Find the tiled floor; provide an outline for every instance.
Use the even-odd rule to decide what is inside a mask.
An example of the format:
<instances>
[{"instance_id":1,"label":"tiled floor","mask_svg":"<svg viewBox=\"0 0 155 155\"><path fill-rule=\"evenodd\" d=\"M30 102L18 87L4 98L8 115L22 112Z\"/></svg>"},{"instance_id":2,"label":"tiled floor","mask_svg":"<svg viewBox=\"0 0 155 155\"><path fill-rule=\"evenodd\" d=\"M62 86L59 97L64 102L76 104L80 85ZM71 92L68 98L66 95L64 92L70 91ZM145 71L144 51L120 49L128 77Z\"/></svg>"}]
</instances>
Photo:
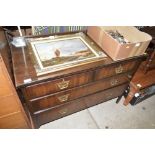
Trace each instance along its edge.
<instances>
[{"instance_id":1,"label":"tiled floor","mask_svg":"<svg viewBox=\"0 0 155 155\"><path fill-rule=\"evenodd\" d=\"M41 126L40 128L43 129L79 129L77 128L84 129L94 129L101 128L105 129L106 128L119 129L123 128L122 129L149 128L155 128L155 95L150 98L140 103L135 106L127 105L129 106L123 106L121 100L119 104L115 104L116 99L111 100L98 105L87 109L82 111L68 116L58 120L49 123Z\"/></svg>"}]
</instances>

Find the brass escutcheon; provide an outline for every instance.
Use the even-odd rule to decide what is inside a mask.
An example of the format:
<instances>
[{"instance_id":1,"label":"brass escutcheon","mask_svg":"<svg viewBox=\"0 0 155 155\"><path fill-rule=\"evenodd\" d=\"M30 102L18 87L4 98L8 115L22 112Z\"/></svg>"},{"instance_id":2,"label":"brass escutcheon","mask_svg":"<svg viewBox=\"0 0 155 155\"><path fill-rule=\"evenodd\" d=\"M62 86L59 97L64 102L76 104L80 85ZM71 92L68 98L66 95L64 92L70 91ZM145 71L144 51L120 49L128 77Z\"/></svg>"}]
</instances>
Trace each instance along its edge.
<instances>
[{"instance_id":1,"label":"brass escutcheon","mask_svg":"<svg viewBox=\"0 0 155 155\"><path fill-rule=\"evenodd\" d=\"M59 96L58 99L60 102L64 102L68 100L69 94L65 94L67 95Z\"/></svg>"},{"instance_id":2,"label":"brass escutcheon","mask_svg":"<svg viewBox=\"0 0 155 155\"><path fill-rule=\"evenodd\" d=\"M62 115L67 113L68 111L68 109L63 109L58 112Z\"/></svg>"},{"instance_id":3,"label":"brass escutcheon","mask_svg":"<svg viewBox=\"0 0 155 155\"><path fill-rule=\"evenodd\" d=\"M116 74L119 74L123 72L123 68L122 65L118 65L120 66L116 68L115 69Z\"/></svg>"},{"instance_id":4,"label":"brass escutcheon","mask_svg":"<svg viewBox=\"0 0 155 155\"><path fill-rule=\"evenodd\" d=\"M68 87L69 86L69 82L71 81L65 81L63 78L62 82L57 83L57 86L60 87L58 88L62 90Z\"/></svg>"},{"instance_id":5,"label":"brass escutcheon","mask_svg":"<svg viewBox=\"0 0 155 155\"><path fill-rule=\"evenodd\" d=\"M118 82L118 80L117 79L113 79L112 81L111 79L111 86L113 86L117 84Z\"/></svg>"}]
</instances>

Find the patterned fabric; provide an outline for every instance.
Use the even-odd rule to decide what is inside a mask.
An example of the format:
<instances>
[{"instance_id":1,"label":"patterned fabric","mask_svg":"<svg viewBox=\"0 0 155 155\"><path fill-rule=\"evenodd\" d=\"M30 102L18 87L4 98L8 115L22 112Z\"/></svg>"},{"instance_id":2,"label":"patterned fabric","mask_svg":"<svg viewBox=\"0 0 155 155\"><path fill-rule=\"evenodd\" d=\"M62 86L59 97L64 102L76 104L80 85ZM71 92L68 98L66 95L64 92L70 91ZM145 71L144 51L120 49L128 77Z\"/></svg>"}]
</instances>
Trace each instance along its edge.
<instances>
[{"instance_id":1,"label":"patterned fabric","mask_svg":"<svg viewBox=\"0 0 155 155\"><path fill-rule=\"evenodd\" d=\"M31 29L33 30L33 35L39 35L48 34L57 33L61 32L59 33L64 32L70 32L79 31L83 31L87 29L87 26L35 26Z\"/></svg>"}]
</instances>

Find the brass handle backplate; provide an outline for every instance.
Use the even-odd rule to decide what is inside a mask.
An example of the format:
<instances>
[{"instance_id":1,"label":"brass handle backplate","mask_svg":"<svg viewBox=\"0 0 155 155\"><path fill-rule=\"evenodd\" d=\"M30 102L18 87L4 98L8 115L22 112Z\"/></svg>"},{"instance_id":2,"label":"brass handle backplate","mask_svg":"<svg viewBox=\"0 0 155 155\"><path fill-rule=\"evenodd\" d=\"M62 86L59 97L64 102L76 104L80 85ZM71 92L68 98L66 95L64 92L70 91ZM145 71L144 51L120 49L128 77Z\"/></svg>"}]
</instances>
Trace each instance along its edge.
<instances>
[{"instance_id":1,"label":"brass handle backplate","mask_svg":"<svg viewBox=\"0 0 155 155\"><path fill-rule=\"evenodd\" d=\"M58 83L57 82L57 86L60 87L58 88L62 90L68 87L69 86L69 82L71 81L65 81L63 78L63 81Z\"/></svg>"},{"instance_id":2,"label":"brass handle backplate","mask_svg":"<svg viewBox=\"0 0 155 155\"><path fill-rule=\"evenodd\" d=\"M68 111L68 109L63 109L58 112L62 115L63 115L67 113Z\"/></svg>"},{"instance_id":3,"label":"brass handle backplate","mask_svg":"<svg viewBox=\"0 0 155 155\"><path fill-rule=\"evenodd\" d=\"M59 95L58 99L60 102L64 102L68 100L69 96L69 94L64 95L60 96Z\"/></svg>"},{"instance_id":4,"label":"brass handle backplate","mask_svg":"<svg viewBox=\"0 0 155 155\"><path fill-rule=\"evenodd\" d=\"M113 79L113 81L112 79L110 83L112 87L113 86L114 86L118 84L118 80L117 79Z\"/></svg>"},{"instance_id":5,"label":"brass handle backplate","mask_svg":"<svg viewBox=\"0 0 155 155\"><path fill-rule=\"evenodd\" d=\"M122 65L118 65L120 66L116 68L115 69L116 74L119 74L123 72L123 68Z\"/></svg>"}]
</instances>

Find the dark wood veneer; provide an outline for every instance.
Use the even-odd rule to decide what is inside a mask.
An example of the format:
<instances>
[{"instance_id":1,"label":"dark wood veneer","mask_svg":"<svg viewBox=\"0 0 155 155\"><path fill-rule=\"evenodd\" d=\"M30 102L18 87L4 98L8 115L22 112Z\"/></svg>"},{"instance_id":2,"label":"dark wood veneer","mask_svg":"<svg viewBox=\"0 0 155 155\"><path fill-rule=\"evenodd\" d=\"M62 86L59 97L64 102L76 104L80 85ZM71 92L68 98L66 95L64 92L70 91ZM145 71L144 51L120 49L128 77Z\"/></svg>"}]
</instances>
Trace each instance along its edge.
<instances>
[{"instance_id":1,"label":"dark wood veneer","mask_svg":"<svg viewBox=\"0 0 155 155\"><path fill-rule=\"evenodd\" d=\"M43 124L65 116L92 106L108 100L122 95L130 80L141 62L145 57L145 55L137 56L130 58L122 60L114 61L110 58L108 56L101 59L70 67L70 68L65 69L40 76L36 74L33 63L28 52L28 47L21 48L16 48L12 46L11 48L13 67L16 88L20 92L21 96L24 96L23 103L24 101L27 108L28 108L33 121L36 128ZM69 84L62 89L58 88L58 83L64 81L70 81ZM25 79L31 79L31 82L27 83L23 83ZM101 51L101 50L94 42L93 46L97 49ZM24 62L23 52L25 55L26 61ZM90 37L86 38L91 41ZM68 94L70 96L64 96ZM62 102L59 101L62 100Z\"/></svg>"},{"instance_id":2,"label":"dark wood veneer","mask_svg":"<svg viewBox=\"0 0 155 155\"><path fill-rule=\"evenodd\" d=\"M101 80L96 82L91 82L91 83L84 86L76 87L72 89L71 89L56 93L45 96L43 96L39 98L37 98L30 100L30 103L29 103L32 108L34 112L39 111L52 107L62 104L65 104L63 103L82 97L91 94L93 94L100 91L104 90L108 88L111 88L124 83L127 83L129 80L127 76L127 74L123 74L125 75L120 75L116 77L115 76L110 78ZM63 97L66 97L66 100L64 101L59 100Z\"/></svg>"},{"instance_id":3,"label":"dark wood veneer","mask_svg":"<svg viewBox=\"0 0 155 155\"><path fill-rule=\"evenodd\" d=\"M39 112L34 115L35 117L35 121L38 126L63 117L68 115L79 111L98 104L116 97L120 95L119 94L123 93L124 90L127 86L127 84L125 84L114 88L105 90L92 95L86 96L82 98L75 100L72 101L56 108L48 109L43 112Z\"/></svg>"}]
</instances>

